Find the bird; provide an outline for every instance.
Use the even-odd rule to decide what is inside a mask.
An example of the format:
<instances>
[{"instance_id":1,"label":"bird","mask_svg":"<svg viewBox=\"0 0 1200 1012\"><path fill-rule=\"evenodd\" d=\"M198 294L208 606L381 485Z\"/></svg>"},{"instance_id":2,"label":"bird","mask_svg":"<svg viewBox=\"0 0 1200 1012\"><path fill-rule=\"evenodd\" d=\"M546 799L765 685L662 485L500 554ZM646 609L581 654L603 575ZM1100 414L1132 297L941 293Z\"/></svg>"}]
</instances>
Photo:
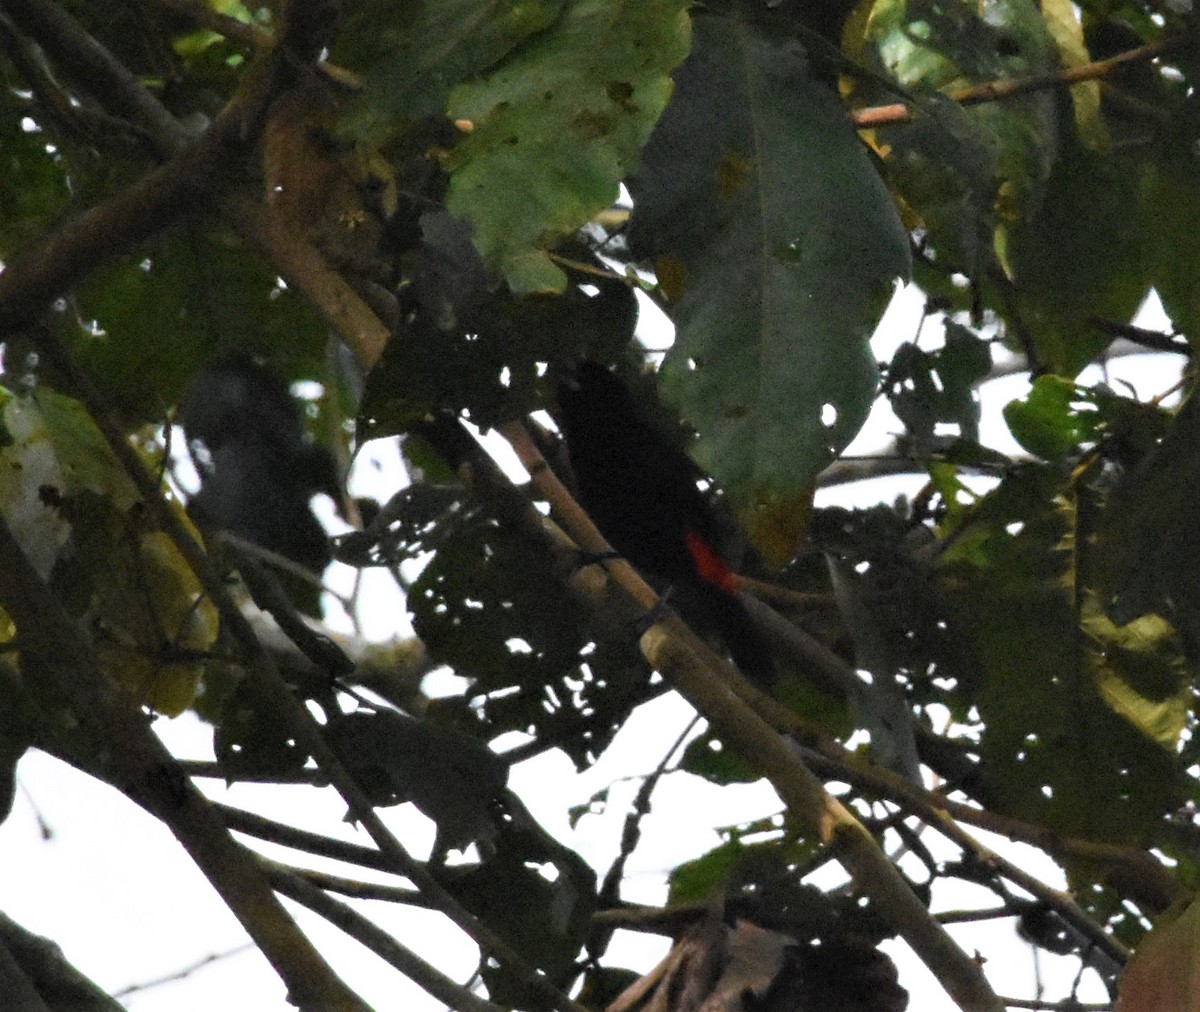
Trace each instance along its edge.
<instances>
[{"instance_id":1,"label":"bird","mask_svg":"<svg viewBox=\"0 0 1200 1012\"><path fill-rule=\"evenodd\" d=\"M579 501L616 552L641 571L662 594L666 590L682 617L700 633L715 632L742 673L762 683L773 682L776 669L768 646L740 598L733 556L737 538L731 521L699 487L703 472L652 420L626 384L604 365L586 360L566 371L557 386L557 421L565 442Z\"/></svg>"},{"instance_id":2,"label":"bird","mask_svg":"<svg viewBox=\"0 0 1200 1012\"><path fill-rule=\"evenodd\" d=\"M331 557L328 536L309 505L314 493L338 494L336 468L330 452L305 440L298 407L281 379L267 367L242 353L228 353L196 375L183 400L180 411L188 443L201 478L201 487L188 506L202 529L227 531L288 558L316 575L323 571ZM298 585L295 589L305 598L304 610L316 609L316 595Z\"/></svg>"}]
</instances>

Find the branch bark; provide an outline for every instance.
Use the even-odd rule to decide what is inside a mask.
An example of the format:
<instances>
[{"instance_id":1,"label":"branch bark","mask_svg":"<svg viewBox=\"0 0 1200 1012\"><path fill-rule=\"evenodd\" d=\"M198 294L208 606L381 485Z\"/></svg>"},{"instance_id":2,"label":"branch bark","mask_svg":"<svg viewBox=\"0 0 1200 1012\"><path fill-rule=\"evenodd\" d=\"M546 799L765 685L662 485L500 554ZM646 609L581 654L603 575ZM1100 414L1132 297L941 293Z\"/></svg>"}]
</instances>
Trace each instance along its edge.
<instances>
[{"instance_id":1,"label":"branch bark","mask_svg":"<svg viewBox=\"0 0 1200 1012\"><path fill-rule=\"evenodd\" d=\"M74 722L88 752L107 779L166 824L203 871L287 985L292 1000L304 1007L368 1008L333 972L280 904L267 881L244 849L235 843L199 791L185 777L128 694L104 672L83 635L30 564L7 524L0 520L0 604L16 625L25 680L44 710Z\"/></svg>"},{"instance_id":2,"label":"branch bark","mask_svg":"<svg viewBox=\"0 0 1200 1012\"><path fill-rule=\"evenodd\" d=\"M790 810L806 822L819 839L833 846L841 863L878 908L881 916L900 933L962 1008L975 1010L1002 1009L976 961L964 952L933 917L857 818L828 792L800 758L794 747L741 697L754 690L737 671L711 651L677 616L669 615L644 633L641 646L648 660L707 719L723 742L752 760L774 786ZM536 487L582 551L602 555L612 552L595 525L556 477L521 425L513 424L502 428ZM606 564L613 581L646 613L660 607L658 596L624 559L618 558Z\"/></svg>"},{"instance_id":3,"label":"branch bark","mask_svg":"<svg viewBox=\"0 0 1200 1012\"><path fill-rule=\"evenodd\" d=\"M320 49L316 39L329 4L288 4L278 46L249 69L238 92L200 139L188 145L181 127L170 127L140 99L117 98L132 117L150 116L162 129L153 131L168 162L130 190L66 225L0 274L0 334L29 323L56 297L94 270L162 228L224 180L257 135L271 100L289 85L302 66L316 59ZM528 982L550 1007L577 1012L583 1009L557 990L500 937L460 904L389 832L359 788L326 745L315 722L290 691L207 558L164 501L156 479L149 474L107 408L104 398L61 345L49 334L40 335L42 350L59 365L137 486L158 526L171 537L218 609L246 657L251 683L312 755L395 870L407 877L490 955ZM317 278L320 284L302 285L363 361L377 359L388 333L352 290L309 247L295 251L269 220L261 204L222 193L225 210L273 257L293 257L283 271L285 277ZM60 31L64 38L56 52L65 60L73 53L86 54L91 67L102 80L91 85L102 94L122 96L129 77L116 59L96 54L94 40L72 19L42 0L0 0L16 21L21 14L26 31ZM161 805L150 810L168 822L174 811Z\"/></svg>"}]
</instances>

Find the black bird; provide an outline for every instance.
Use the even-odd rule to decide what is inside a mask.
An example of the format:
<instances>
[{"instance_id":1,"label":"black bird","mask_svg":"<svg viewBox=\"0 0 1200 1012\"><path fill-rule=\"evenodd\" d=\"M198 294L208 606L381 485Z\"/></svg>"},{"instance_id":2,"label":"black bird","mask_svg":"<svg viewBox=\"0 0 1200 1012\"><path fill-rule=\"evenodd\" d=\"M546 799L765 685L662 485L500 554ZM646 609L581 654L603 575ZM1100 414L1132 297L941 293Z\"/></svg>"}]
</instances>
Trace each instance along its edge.
<instances>
[{"instance_id":1,"label":"black bird","mask_svg":"<svg viewBox=\"0 0 1200 1012\"><path fill-rule=\"evenodd\" d=\"M681 615L700 632L715 631L743 673L761 682L771 682L775 673L770 651L738 595L737 579L731 562L731 523L697 486L702 474L692 460L655 426L626 385L608 369L594 362L583 362L558 385L559 421L576 481L578 498L611 546L661 589L668 588Z\"/></svg>"},{"instance_id":2,"label":"black bird","mask_svg":"<svg viewBox=\"0 0 1200 1012\"><path fill-rule=\"evenodd\" d=\"M204 454L195 457L202 484L189 506L202 528L225 530L284 556L319 575L332 558L328 538L310 507L310 498L319 491L338 496L335 464L329 452L306 441L297 406L283 382L267 367L240 353L221 358L195 377L180 408L189 448L203 447Z\"/></svg>"}]
</instances>

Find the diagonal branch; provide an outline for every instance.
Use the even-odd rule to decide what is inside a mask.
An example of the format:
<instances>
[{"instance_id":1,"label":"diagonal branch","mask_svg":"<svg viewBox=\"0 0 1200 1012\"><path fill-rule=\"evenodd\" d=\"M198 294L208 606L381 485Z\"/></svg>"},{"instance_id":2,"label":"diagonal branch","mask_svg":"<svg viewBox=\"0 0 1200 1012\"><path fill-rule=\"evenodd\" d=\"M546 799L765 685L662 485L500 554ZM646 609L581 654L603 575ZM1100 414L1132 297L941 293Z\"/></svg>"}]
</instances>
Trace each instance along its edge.
<instances>
[{"instance_id":1,"label":"diagonal branch","mask_svg":"<svg viewBox=\"0 0 1200 1012\"><path fill-rule=\"evenodd\" d=\"M129 251L188 211L204 206L202 196L227 179L254 138L271 99L286 79L288 63L282 54L271 53L245 74L242 86L209 128L195 140L125 68L64 11L45 0L0 0L0 8L63 66L85 65L93 75L88 82L91 93L146 132L160 157L169 160L109 200L74 217L9 263L0 275L0 335L34 322L55 298L67 292L95 270Z\"/></svg>"},{"instance_id":2,"label":"diagonal branch","mask_svg":"<svg viewBox=\"0 0 1200 1012\"><path fill-rule=\"evenodd\" d=\"M274 710L302 749L306 749L347 804L354 821L360 823L389 862L390 868L408 877L436 907L479 944L482 950L521 978L552 1007L568 1012L584 1012L580 1006L558 991L546 977L537 971L507 942L457 900L422 864L412 857L379 817L365 793L330 749L312 715L297 700L203 550L161 494L158 478L150 473L113 418L106 401L87 374L52 335L42 331L40 348L69 380L74 394L81 400L142 497L156 525L170 537L221 614L221 618L246 658L249 683L267 709ZM171 814L155 811L161 818Z\"/></svg>"},{"instance_id":3,"label":"diagonal branch","mask_svg":"<svg viewBox=\"0 0 1200 1012\"><path fill-rule=\"evenodd\" d=\"M1038 91L1068 86L1086 81L1102 79L1124 65L1151 60L1195 44L1194 35L1186 34L1160 40L1122 52L1108 58L1053 73L997 80L953 90L947 96L953 101L965 106L1010 99ZM858 130L913 122L920 112L909 104L896 103L856 110L850 119Z\"/></svg>"},{"instance_id":4,"label":"diagonal branch","mask_svg":"<svg viewBox=\"0 0 1200 1012\"><path fill-rule=\"evenodd\" d=\"M61 72L75 82L84 92L93 96L109 113L132 122L147 133L161 158L178 152L188 140L188 133L127 68L85 30L66 10L49 0L2 0L0 4L16 26L36 41Z\"/></svg>"},{"instance_id":5,"label":"diagonal branch","mask_svg":"<svg viewBox=\"0 0 1200 1012\"><path fill-rule=\"evenodd\" d=\"M0 605L15 623L21 645L21 661L26 681L46 712L68 712L78 724L78 732L92 758L103 765L107 778L169 827L216 888L286 984L294 1000L307 1007L367 1008L331 970L291 919L246 851L235 843L199 791L184 777L131 698L107 676L79 629L31 565L6 523L0 520Z\"/></svg>"},{"instance_id":6,"label":"diagonal branch","mask_svg":"<svg viewBox=\"0 0 1200 1012\"><path fill-rule=\"evenodd\" d=\"M463 1012L503 1012L502 1007L479 997L426 962L346 904L328 895L304 876L276 864L266 871L274 887L282 894L307 907L354 938L418 984L448 1007Z\"/></svg>"},{"instance_id":7,"label":"diagonal branch","mask_svg":"<svg viewBox=\"0 0 1200 1012\"><path fill-rule=\"evenodd\" d=\"M279 46L247 71L241 88L202 137L133 188L64 227L0 274L0 334L34 320L52 299L98 267L162 227L228 177L229 164L253 142L270 102L321 49L313 42L330 5L295 3L287 5ZM408 877L445 914L477 942L483 951L522 978L550 1007L577 1012L582 1010L527 963L511 946L457 901L391 834L356 783L328 748L314 720L293 695L203 551L162 497L157 479L149 473L114 420L104 397L60 343L44 330L39 335L41 349L65 374L138 489L157 525L172 539L215 605L246 657L251 684L323 770L394 869ZM343 332L362 359L378 355L387 332L369 312L362 314L362 302L343 281L320 289L318 307L331 318L342 319L357 312L358 327ZM226 210L243 213L259 243L282 255L289 239L271 227L260 205L226 196ZM123 68L110 57L90 64L106 79L102 88L121 91ZM55 23L82 52L92 39L70 18ZM12 10L46 12L47 0L0 0ZM335 274L322 264L308 265L324 280ZM162 137L164 150L175 144L169 128ZM122 108L137 115L136 102L127 102ZM41 32L48 21L28 21ZM155 814L170 819L170 810L156 809Z\"/></svg>"},{"instance_id":8,"label":"diagonal branch","mask_svg":"<svg viewBox=\"0 0 1200 1012\"><path fill-rule=\"evenodd\" d=\"M679 617L670 614L642 635L642 648L647 658L708 721L718 736L733 749L752 758L792 811L806 822L816 837L829 845L862 890L873 899L884 919L901 934L961 1007L982 1010L1002 1008L975 961L962 950L933 917L857 818L828 792L800 758L794 747L743 700L742 693L755 691L736 670L716 655ZM534 485L584 552L604 554L612 552L595 525L558 480L522 426L513 423L502 430L531 476ZM626 560L617 558L609 564L611 578L642 610L657 613L660 599Z\"/></svg>"}]
</instances>

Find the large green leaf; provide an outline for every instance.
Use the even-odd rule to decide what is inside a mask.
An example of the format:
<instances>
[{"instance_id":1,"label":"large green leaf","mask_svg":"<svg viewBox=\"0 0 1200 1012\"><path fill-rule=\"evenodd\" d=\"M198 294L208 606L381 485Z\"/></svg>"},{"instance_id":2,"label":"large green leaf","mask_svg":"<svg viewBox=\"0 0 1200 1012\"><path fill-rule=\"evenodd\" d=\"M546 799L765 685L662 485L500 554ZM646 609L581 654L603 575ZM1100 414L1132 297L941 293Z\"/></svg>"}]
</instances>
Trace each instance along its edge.
<instances>
[{"instance_id":1,"label":"large green leaf","mask_svg":"<svg viewBox=\"0 0 1200 1012\"><path fill-rule=\"evenodd\" d=\"M628 175L672 92L669 72L687 55L691 31L683 0L573 0L557 22L519 47L491 74L455 88L447 108L452 118L471 123L471 129L450 155L451 180L447 209L473 223L475 242L489 265L502 272L515 292L561 290L566 280L544 248L574 231L617 199L619 183Z\"/></svg>"},{"instance_id":2,"label":"large green leaf","mask_svg":"<svg viewBox=\"0 0 1200 1012\"><path fill-rule=\"evenodd\" d=\"M406 118L442 113L452 87L491 68L523 40L553 24L563 8L563 0L441 0L435 3L412 3L405 0L374 0L354 5L343 22L334 56L342 64L368 70L368 86L351 121L351 131L376 137L384 136Z\"/></svg>"},{"instance_id":3,"label":"large green leaf","mask_svg":"<svg viewBox=\"0 0 1200 1012\"><path fill-rule=\"evenodd\" d=\"M1123 322L1131 318L1149 288L1143 253L1145 229L1139 209L1139 171L1137 166L1097 152L1072 139L1065 141L1039 207L1012 228L1008 251L1013 281L1013 308L1043 367L1071 377L1113 339L1095 324L1098 317Z\"/></svg>"},{"instance_id":4,"label":"large green leaf","mask_svg":"<svg viewBox=\"0 0 1200 1012\"><path fill-rule=\"evenodd\" d=\"M407 596L415 630L432 657L471 682L466 696L439 700L436 709L447 723L458 723L487 740L509 731L535 734L540 741L555 741L580 767L600 753L634 707L652 691L633 631L594 641L579 602L561 593L561 586L544 559L512 532L475 512L449 525L432 558Z\"/></svg>"},{"instance_id":5,"label":"large green leaf","mask_svg":"<svg viewBox=\"0 0 1200 1012\"><path fill-rule=\"evenodd\" d=\"M1170 618L1194 648L1200 641L1200 597L1195 576L1200 569L1200 474L1200 403L1194 393L1180 410L1168 435L1135 466L1127 471L1113 493L1099 533L1097 558L1098 578L1113 618L1124 623L1151 612Z\"/></svg>"},{"instance_id":6,"label":"large green leaf","mask_svg":"<svg viewBox=\"0 0 1200 1012\"><path fill-rule=\"evenodd\" d=\"M636 206L630 241L635 253L657 256L662 275L681 274L680 296L673 312L679 337L663 369L668 388L701 436L694 453L701 464L737 496L768 486L785 493L804 487L858 431L874 397L878 376L867 341L888 283L909 270L907 237L888 195L832 91L809 77L803 52L796 41L771 37L735 18L698 16L695 51L677 74L677 93L648 146L631 188Z\"/></svg>"},{"instance_id":7,"label":"large green leaf","mask_svg":"<svg viewBox=\"0 0 1200 1012\"><path fill-rule=\"evenodd\" d=\"M1059 469L1040 465L1017 470L980 503L943 555L942 574L951 631L973 656L959 676L981 719L979 795L986 805L1061 831L1125 842L1152 838L1163 815L1184 799L1184 772L1174 753L1188 692L1178 641L1165 625L1122 631L1105 622L1090 602L1072 546L1079 543L1075 505L1061 495Z\"/></svg>"},{"instance_id":8,"label":"large green leaf","mask_svg":"<svg viewBox=\"0 0 1200 1012\"><path fill-rule=\"evenodd\" d=\"M1148 175L1144 207L1147 225L1152 231L1153 241L1150 248L1153 257L1152 280L1176 329L1187 337L1193 349L1200 347L1200 260L1200 228L1195 227L1200 218L1200 176L1193 161L1186 165L1167 163L1155 167Z\"/></svg>"}]
</instances>

